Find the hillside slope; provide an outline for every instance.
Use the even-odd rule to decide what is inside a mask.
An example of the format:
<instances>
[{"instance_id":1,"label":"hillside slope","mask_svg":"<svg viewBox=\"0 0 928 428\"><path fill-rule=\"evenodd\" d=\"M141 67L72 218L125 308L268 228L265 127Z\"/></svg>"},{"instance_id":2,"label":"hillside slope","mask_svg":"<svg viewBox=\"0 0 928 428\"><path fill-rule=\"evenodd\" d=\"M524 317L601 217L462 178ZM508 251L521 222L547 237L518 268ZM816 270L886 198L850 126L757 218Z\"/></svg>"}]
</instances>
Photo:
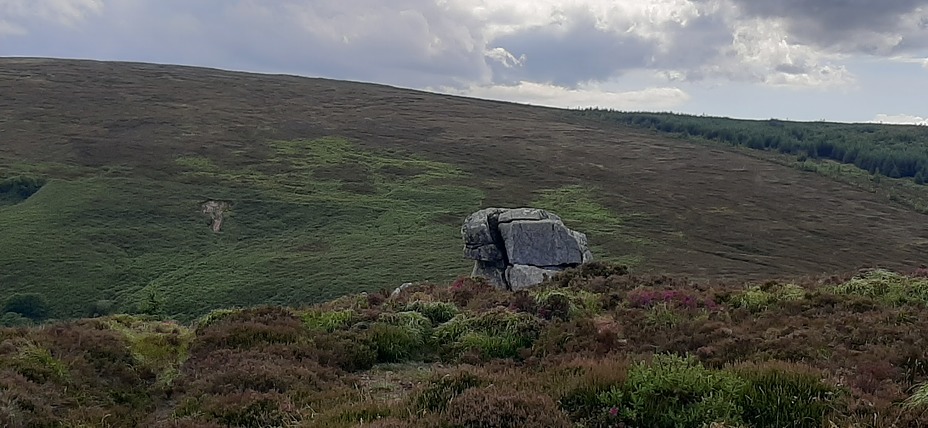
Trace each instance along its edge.
<instances>
[{"instance_id":1,"label":"hillside slope","mask_svg":"<svg viewBox=\"0 0 928 428\"><path fill-rule=\"evenodd\" d=\"M687 143L646 131L596 124L558 110L431 94L370 84L145 64L0 58L0 180L11 184L0 202L0 298L23 291L47 296L53 316L81 316L103 307L158 312L187 319L215 307L264 303L297 304L320 302L345 293L392 287L405 281L445 281L469 270L461 256L458 229L463 216L480 207L534 205L558 212L569 226L588 233L598 256L631 264L635 270L720 278L751 278L844 271L865 265L910 268L928 247L924 216L858 189L719 146ZM214 233L203 205L225 206L221 233ZM29 180L46 182L37 192L21 191Z\"/></svg>"}]
</instances>

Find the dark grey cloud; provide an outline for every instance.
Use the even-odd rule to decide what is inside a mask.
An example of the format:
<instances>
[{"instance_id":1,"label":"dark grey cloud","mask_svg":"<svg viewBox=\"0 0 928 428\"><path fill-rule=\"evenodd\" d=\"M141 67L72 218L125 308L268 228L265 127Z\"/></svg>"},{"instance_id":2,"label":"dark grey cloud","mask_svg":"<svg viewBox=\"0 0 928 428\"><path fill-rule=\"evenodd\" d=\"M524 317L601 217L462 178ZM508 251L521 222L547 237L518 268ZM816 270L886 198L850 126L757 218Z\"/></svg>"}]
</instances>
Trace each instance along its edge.
<instances>
[{"instance_id":1,"label":"dark grey cloud","mask_svg":"<svg viewBox=\"0 0 928 428\"><path fill-rule=\"evenodd\" d=\"M568 88L612 80L631 71L644 70L676 80L722 79L759 82L819 82L844 73L843 68L828 63L833 52L870 52L886 55L903 50L916 53L928 43L928 12L921 18L912 13L928 0L853 1L849 0L577 0L569 2L535 0L530 8L520 0L274 0L0 0L0 55L34 55L166 62L268 72L279 72L381 82L413 87L470 87L474 85L517 85L523 82L548 83ZM782 18L787 26L764 24L772 18Z\"/></svg>"},{"instance_id":2,"label":"dark grey cloud","mask_svg":"<svg viewBox=\"0 0 928 428\"><path fill-rule=\"evenodd\" d=\"M801 43L835 48L844 51L853 51L880 55L925 47L928 43L928 0L732 0L744 13L744 17L783 18L788 24L790 33ZM914 16L921 11L922 16Z\"/></svg>"},{"instance_id":3,"label":"dark grey cloud","mask_svg":"<svg viewBox=\"0 0 928 428\"><path fill-rule=\"evenodd\" d=\"M548 82L563 86L571 87L581 82L606 80L626 70L647 67L657 47L654 41L644 39L633 34L619 34L608 29L597 28L595 18L588 10L574 9L563 22L529 28L496 38L491 42L493 46L502 48L517 57L525 56L519 67L494 66L494 76L500 83L513 83L522 80Z\"/></svg>"},{"instance_id":4,"label":"dark grey cloud","mask_svg":"<svg viewBox=\"0 0 928 428\"><path fill-rule=\"evenodd\" d=\"M29 35L0 38L0 55L33 55L119 59L192 64L268 72L284 72L359 80L388 82L406 86L453 85L457 81L479 80L489 72L484 60L482 41L469 31L476 26L473 16L433 0L394 0L388 3L370 0L357 0L348 6L340 2L291 0L268 2L244 0L172 0L142 1L109 0L99 14L90 15L77 27L51 24L41 16L21 16L14 23L28 31Z\"/></svg>"}]
</instances>

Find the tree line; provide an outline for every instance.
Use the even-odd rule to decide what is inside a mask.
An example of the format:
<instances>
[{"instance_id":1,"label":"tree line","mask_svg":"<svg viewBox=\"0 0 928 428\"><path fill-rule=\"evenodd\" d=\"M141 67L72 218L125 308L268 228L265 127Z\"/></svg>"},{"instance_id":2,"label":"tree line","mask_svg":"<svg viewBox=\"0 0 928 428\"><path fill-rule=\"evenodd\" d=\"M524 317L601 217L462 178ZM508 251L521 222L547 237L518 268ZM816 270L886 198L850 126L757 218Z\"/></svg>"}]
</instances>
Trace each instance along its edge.
<instances>
[{"instance_id":1,"label":"tree line","mask_svg":"<svg viewBox=\"0 0 928 428\"><path fill-rule=\"evenodd\" d=\"M894 178L909 178L920 184L928 183L928 127L912 125L889 125L869 123L794 122L775 119L765 120L748 120L666 113L625 112L600 109L585 109L576 112L583 117L606 122L676 134L686 137L696 137L759 150L768 150L795 155L801 158L824 159L854 165L875 175L882 175Z\"/></svg>"}]
</instances>

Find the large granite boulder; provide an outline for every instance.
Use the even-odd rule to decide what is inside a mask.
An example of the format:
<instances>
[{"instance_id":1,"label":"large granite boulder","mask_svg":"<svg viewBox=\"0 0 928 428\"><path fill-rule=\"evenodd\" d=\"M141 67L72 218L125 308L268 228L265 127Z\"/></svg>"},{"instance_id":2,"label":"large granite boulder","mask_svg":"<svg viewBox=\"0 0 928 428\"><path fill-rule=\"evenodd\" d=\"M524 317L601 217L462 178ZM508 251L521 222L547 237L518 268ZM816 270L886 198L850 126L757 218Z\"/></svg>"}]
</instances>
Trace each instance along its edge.
<instances>
[{"instance_id":1,"label":"large granite boulder","mask_svg":"<svg viewBox=\"0 0 928 428\"><path fill-rule=\"evenodd\" d=\"M568 229L558 216L545 210L529 208L508 209L504 208L488 208L474 213L467 217L462 227L465 257L475 260L473 275L485 277L499 289L518 290L535 285L557 272L592 260L585 234Z\"/></svg>"}]
</instances>

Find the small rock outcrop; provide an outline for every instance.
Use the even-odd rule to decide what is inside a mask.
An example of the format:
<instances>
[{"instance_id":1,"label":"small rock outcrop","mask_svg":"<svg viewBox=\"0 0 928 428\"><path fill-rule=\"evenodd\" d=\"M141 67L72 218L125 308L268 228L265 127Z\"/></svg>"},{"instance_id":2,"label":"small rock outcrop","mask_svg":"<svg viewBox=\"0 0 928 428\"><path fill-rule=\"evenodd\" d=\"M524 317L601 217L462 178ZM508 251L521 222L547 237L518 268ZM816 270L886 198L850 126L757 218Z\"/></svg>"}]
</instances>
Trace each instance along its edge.
<instances>
[{"instance_id":1,"label":"small rock outcrop","mask_svg":"<svg viewBox=\"0 0 928 428\"><path fill-rule=\"evenodd\" d=\"M230 207L228 202L213 200L209 200L201 203L201 212L210 218L210 228L215 233L220 233L224 219L224 214Z\"/></svg>"},{"instance_id":2,"label":"small rock outcrop","mask_svg":"<svg viewBox=\"0 0 928 428\"><path fill-rule=\"evenodd\" d=\"M568 229L558 216L542 209L524 208L488 208L475 212L466 218L462 227L465 257L476 261L472 275L485 277L497 288L517 291L537 284L558 271L591 261L592 257L585 234Z\"/></svg>"}]
</instances>

